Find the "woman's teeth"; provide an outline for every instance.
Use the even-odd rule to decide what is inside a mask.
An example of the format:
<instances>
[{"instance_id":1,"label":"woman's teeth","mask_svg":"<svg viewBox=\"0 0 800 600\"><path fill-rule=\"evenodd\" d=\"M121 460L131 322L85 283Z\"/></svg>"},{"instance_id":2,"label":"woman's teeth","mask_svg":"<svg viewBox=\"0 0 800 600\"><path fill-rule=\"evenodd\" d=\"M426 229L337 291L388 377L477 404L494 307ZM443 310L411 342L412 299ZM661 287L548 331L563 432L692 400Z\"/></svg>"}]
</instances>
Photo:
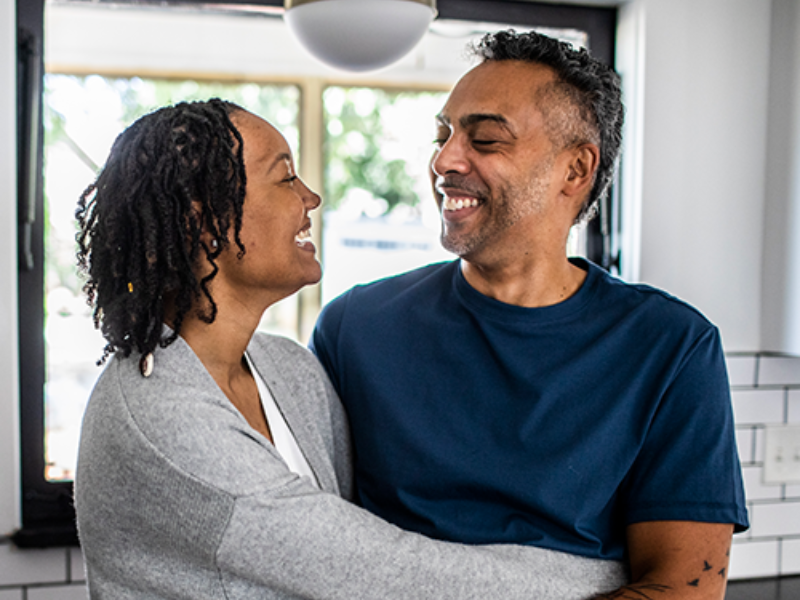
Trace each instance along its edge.
<instances>
[{"instance_id":1,"label":"woman's teeth","mask_svg":"<svg viewBox=\"0 0 800 600\"><path fill-rule=\"evenodd\" d=\"M443 203L443 207L445 210L454 211L465 208L477 206L480 202L476 199L472 198L453 198L445 197Z\"/></svg>"},{"instance_id":2,"label":"woman's teeth","mask_svg":"<svg viewBox=\"0 0 800 600\"><path fill-rule=\"evenodd\" d=\"M298 245L302 245L306 242L311 240L311 232L310 228L301 231L296 235L295 240Z\"/></svg>"}]
</instances>

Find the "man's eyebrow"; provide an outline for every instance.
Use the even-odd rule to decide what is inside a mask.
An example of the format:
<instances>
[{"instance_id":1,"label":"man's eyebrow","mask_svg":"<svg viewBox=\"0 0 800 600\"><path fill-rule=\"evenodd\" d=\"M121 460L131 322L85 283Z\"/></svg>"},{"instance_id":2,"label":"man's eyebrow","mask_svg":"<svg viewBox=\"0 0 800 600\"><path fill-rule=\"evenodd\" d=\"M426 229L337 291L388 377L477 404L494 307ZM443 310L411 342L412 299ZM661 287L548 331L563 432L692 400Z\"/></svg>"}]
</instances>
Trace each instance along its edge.
<instances>
[{"instance_id":1,"label":"man's eyebrow","mask_svg":"<svg viewBox=\"0 0 800 600\"><path fill-rule=\"evenodd\" d=\"M511 125L503 115L491 113L472 113L459 118L459 123L461 127L465 129L485 121L493 122L499 125L511 135L515 139L517 137ZM450 119L444 115L440 114L435 118L438 124L446 126L450 126Z\"/></svg>"}]
</instances>

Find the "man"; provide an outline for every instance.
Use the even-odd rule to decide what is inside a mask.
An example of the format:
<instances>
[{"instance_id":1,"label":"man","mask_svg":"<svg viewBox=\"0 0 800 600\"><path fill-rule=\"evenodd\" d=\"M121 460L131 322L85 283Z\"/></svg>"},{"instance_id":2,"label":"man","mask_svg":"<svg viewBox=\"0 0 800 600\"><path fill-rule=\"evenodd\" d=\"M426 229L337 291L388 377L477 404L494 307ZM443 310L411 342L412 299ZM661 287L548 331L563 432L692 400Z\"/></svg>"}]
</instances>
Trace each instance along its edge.
<instances>
[{"instance_id":1,"label":"man","mask_svg":"<svg viewBox=\"0 0 800 600\"><path fill-rule=\"evenodd\" d=\"M356 448L359 497L365 507L405 528L455 542L525 544L614 564L626 560L630 570L630 584L597 598L723 599L732 531L748 527L725 368L718 330L691 307L654 288L623 284L589 262L565 257L570 226L592 214L612 177L621 139L622 109L617 75L584 52L541 35L502 32L485 37L475 51L484 60L457 83L440 115L431 172L442 221L442 244L461 258L352 290L330 304L321 316L311 344L348 408Z\"/></svg>"}]
</instances>

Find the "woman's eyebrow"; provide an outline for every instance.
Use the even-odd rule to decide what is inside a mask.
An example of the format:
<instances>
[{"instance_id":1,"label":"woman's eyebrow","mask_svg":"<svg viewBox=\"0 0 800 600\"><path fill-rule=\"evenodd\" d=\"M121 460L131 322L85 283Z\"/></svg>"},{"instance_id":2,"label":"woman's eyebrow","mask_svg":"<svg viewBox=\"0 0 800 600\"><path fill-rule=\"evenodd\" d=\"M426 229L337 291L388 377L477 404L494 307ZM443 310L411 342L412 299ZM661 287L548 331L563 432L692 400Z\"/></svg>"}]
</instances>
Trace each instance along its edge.
<instances>
[{"instance_id":1,"label":"woman's eyebrow","mask_svg":"<svg viewBox=\"0 0 800 600\"><path fill-rule=\"evenodd\" d=\"M267 172L271 172L278 164L285 161L289 161L291 163L292 158L291 154L287 152L284 152L277 155L269 167Z\"/></svg>"}]
</instances>

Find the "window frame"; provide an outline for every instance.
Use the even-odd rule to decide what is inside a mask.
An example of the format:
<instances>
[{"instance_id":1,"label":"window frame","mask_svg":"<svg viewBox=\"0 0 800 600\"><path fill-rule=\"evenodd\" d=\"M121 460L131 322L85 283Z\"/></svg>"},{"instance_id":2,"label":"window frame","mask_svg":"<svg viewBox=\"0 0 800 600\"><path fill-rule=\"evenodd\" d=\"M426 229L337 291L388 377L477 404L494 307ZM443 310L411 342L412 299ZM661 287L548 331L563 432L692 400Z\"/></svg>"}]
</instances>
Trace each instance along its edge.
<instances>
[{"instance_id":1,"label":"window frame","mask_svg":"<svg viewBox=\"0 0 800 600\"><path fill-rule=\"evenodd\" d=\"M45 480L45 411L44 266L43 121L42 117L44 0L16 0L18 41L17 58L18 163L19 265L18 270L21 493L22 526L11 538L21 548L78 546L73 499L73 483ZM617 8L503 0L488 2L484 0L437 0L438 18L559 28L571 27L588 32L593 54L613 66ZM328 84L320 80L299 79L294 83L300 87L300 147L305 149L320 145L320 152L302 151L302 168L310 185L322 189L322 116L317 109L321 106L321 92ZM619 196L613 192L608 203L601 207L601 213L587 227L587 252L590 259L608 269L619 265L615 224L619 210ZM301 336L309 333L308 317L319 309L319 289L302 290L297 300ZM215 0L213 4L248 4L263 7L282 7L284 0ZM163 0L137 0L139 4L164 4ZM175 4L205 4L197 0L179 0ZM103 2L125 3L135 0L99 0ZM320 98L315 101L309 97L315 94Z\"/></svg>"}]
</instances>

